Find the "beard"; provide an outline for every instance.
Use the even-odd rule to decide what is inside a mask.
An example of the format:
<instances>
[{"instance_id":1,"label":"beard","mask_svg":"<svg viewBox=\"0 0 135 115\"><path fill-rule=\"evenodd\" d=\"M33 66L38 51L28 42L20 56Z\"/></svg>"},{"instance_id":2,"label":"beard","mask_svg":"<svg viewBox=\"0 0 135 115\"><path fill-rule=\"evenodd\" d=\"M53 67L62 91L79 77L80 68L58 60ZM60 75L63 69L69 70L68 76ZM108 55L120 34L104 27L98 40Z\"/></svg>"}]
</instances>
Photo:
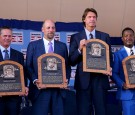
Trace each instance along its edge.
<instances>
[{"instance_id":1,"label":"beard","mask_svg":"<svg viewBox=\"0 0 135 115\"><path fill-rule=\"evenodd\" d=\"M128 42L125 44L129 47L133 47L134 43L135 42Z\"/></svg>"},{"instance_id":2,"label":"beard","mask_svg":"<svg viewBox=\"0 0 135 115\"><path fill-rule=\"evenodd\" d=\"M54 33L50 33L48 34L47 35L48 40L49 39L53 39L54 37Z\"/></svg>"}]
</instances>

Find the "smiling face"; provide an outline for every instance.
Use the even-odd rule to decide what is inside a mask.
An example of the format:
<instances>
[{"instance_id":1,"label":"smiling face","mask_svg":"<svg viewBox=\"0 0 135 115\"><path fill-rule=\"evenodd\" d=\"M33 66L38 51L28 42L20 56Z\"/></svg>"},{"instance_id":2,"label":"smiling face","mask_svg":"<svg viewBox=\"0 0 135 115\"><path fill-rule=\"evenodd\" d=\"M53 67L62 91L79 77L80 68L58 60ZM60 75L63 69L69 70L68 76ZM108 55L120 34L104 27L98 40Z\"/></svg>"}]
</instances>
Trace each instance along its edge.
<instances>
[{"instance_id":1,"label":"smiling face","mask_svg":"<svg viewBox=\"0 0 135 115\"><path fill-rule=\"evenodd\" d=\"M56 31L54 22L51 20L46 20L43 25L42 30L42 31L44 34L44 38L50 41L54 38L55 32Z\"/></svg>"},{"instance_id":2,"label":"smiling face","mask_svg":"<svg viewBox=\"0 0 135 115\"><path fill-rule=\"evenodd\" d=\"M0 45L4 47L4 48L8 48L10 46L12 39L12 31L9 29L1 29L0 36Z\"/></svg>"},{"instance_id":3,"label":"smiling face","mask_svg":"<svg viewBox=\"0 0 135 115\"><path fill-rule=\"evenodd\" d=\"M131 48L133 47L135 39L134 32L131 30L125 30L123 33L122 40L125 46Z\"/></svg>"}]
</instances>

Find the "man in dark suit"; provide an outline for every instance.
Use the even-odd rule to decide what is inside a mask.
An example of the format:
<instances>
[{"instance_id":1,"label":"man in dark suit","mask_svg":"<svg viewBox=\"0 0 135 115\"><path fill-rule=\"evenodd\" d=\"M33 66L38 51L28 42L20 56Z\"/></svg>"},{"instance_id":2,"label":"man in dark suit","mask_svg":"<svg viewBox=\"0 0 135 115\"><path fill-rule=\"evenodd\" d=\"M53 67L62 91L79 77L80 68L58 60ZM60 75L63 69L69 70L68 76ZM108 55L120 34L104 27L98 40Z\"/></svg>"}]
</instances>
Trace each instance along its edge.
<instances>
[{"instance_id":1,"label":"man in dark suit","mask_svg":"<svg viewBox=\"0 0 135 115\"><path fill-rule=\"evenodd\" d=\"M110 46L110 39L108 34L95 30L97 19L98 16L96 10L92 8L87 8L84 12L82 19L84 26L84 30L76 34L71 36L70 47L69 52L70 62L72 66L78 65L77 66L77 67L75 79L76 99L77 105L77 115L90 115L92 110L92 104L94 105L95 115L106 115L106 97L107 89L109 89L109 84L108 75L111 75L111 69L110 67L110 71L105 74L98 73L84 72L83 71L82 52L83 47L86 45L86 40L91 39L98 39L102 40L108 44ZM110 53L111 60L112 60L112 57ZM111 50L111 47L110 50L111 53Z\"/></svg>"},{"instance_id":2,"label":"man in dark suit","mask_svg":"<svg viewBox=\"0 0 135 115\"><path fill-rule=\"evenodd\" d=\"M27 50L26 63L28 71L30 75L30 89L29 96L32 101L32 115L48 115L49 110L51 110L51 113L54 115L63 115L63 97L65 97L66 93L64 89L54 88L38 89L38 83L39 85L38 76L38 68L37 61L38 57L42 55L42 54L49 53L50 48L48 43L52 42L51 43L53 52L60 55L65 59L66 69L66 76L69 81L70 77L70 67L68 61L68 53L66 44L59 41L54 40L55 31L56 31L55 27L55 23L51 20L45 20L42 27L42 31L44 34L44 35L43 39L29 43Z\"/></svg>"},{"instance_id":3,"label":"man in dark suit","mask_svg":"<svg viewBox=\"0 0 135 115\"><path fill-rule=\"evenodd\" d=\"M131 55L134 55L135 53L135 49L134 45L135 39L135 34L133 30L133 29L126 27L128 28L123 29L122 34L122 40L124 44L124 47L122 48L118 51L114 53L114 61L112 73L113 76L112 77L116 83L118 87L117 96L117 100L118 98L121 102L122 103L123 115L134 115L135 113L135 89L130 89L125 83L125 77L122 65L122 60L127 57Z\"/></svg>"},{"instance_id":4,"label":"man in dark suit","mask_svg":"<svg viewBox=\"0 0 135 115\"><path fill-rule=\"evenodd\" d=\"M7 27L2 27L0 30L0 61L9 60L10 60L20 63L23 67L24 63L24 58L22 53L18 51L11 48L10 46L12 39L12 32L11 28ZM1 96L0 99L0 115L18 115L20 111L21 97L22 96ZM5 53L4 50L7 50L8 59L7 56L5 56ZM26 88L26 95L28 95L28 88Z\"/></svg>"}]
</instances>

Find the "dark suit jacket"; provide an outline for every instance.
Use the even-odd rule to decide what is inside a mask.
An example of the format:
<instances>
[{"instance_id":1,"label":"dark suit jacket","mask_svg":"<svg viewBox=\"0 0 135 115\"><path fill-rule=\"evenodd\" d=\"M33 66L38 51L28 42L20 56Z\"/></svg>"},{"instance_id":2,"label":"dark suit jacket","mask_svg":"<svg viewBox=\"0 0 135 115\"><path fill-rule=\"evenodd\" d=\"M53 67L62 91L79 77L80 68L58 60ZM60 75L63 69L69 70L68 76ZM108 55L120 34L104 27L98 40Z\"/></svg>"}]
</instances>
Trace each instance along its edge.
<instances>
[{"instance_id":1,"label":"dark suit jacket","mask_svg":"<svg viewBox=\"0 0 135 115\"><path fill-rule=\"evenodd\" d=\"M10 51L11 55L10 53L10 60L20 63L23 67L24 65L24 58L22 53L18 51L11 48ZM0 61L4 61L2 55L1 51L0 54Z\"/></svg>"},{"instance_id":2,"label":"dark suit jacket","mask_svg":"<svg viewBox=\"0 0 135 115\"><path fill-rule=\"evenodd\" d=\"M41 55L46 53L43 41L43 39L29 43L27 50L26 63L28 71L30 75L30 82L31 80L30 87L30 97L32 100L36 98L40 91L37 89L36 85L33 84L33 81L36 79L38 79L38 71L37 60L40 55L41 57ZM66 44L59 41L54 40L54 53L61 55L65 60L66 68L66 75L67 79L70 79L70 67L68 61L68 53Z\"/></svg>"},{"instance_id":3,"label":"dark suit jacket","mask_svg":"<svg viewBox=\"0 0 135 115\"><path fill-rule=\"evenodd\" d=\"M78 89L87 89L90 84L90 80L93 76L93 79L96 75L97 76L102 78L99 80L95 80L96 85L100 85L98 86L101 87L108 89L106 88L109 88L109 84L108 77L102 74L93 73L87 72L83 72L82 53L81 55L78 50L80 42L80 40L85 39L87 39L86 34L84 29L82 32L75 34L71 36L70 44L69 53L70 64L73 66L77 65L77 67L75 79L75 88ZM98 31L96 31L95 36L96 34L96 38L104 41L109 45L110 49L110 57L111 59L110 59L112 62L112 57L111 52L110 42L109 35L105 33Z\"/></svg>"},{"instance_id":4,"label":"dark suit jacket","mask_svg":"<svg viewBox=\"0 0 135 115\"><path fill-rule=\"evenodd\" d=\"M132 90L124 90L122 86L125 81L125 78L123 69L122 64L122 60L128 56L126 51L124 47L122 49L117 52L114 53L114 57L113 72L113 78L116 83L118 87L117 96L118 99L123 100L128 100L135 99L135 90L130 89Z\"/></svg>"}]
</instances>

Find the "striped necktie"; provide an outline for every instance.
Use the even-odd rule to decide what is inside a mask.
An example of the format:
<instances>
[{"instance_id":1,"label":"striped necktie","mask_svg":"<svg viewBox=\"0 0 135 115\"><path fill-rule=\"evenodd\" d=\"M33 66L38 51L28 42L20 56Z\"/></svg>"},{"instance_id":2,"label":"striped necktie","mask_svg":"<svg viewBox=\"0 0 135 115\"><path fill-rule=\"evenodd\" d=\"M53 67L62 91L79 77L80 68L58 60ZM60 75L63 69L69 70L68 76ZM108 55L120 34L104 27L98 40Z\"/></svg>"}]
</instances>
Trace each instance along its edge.
<instances>
[{"instance_id":1,"label":"striped necktie","mask_svg":"<svg viewBox=\"0 0 135 115\"><path fill-rule=\"evenodd\" d=\"M3 52L5 53L4 58L4 60L9 60L9 56L8 51L6 48Z\"/></svg>"}]
</instances>

